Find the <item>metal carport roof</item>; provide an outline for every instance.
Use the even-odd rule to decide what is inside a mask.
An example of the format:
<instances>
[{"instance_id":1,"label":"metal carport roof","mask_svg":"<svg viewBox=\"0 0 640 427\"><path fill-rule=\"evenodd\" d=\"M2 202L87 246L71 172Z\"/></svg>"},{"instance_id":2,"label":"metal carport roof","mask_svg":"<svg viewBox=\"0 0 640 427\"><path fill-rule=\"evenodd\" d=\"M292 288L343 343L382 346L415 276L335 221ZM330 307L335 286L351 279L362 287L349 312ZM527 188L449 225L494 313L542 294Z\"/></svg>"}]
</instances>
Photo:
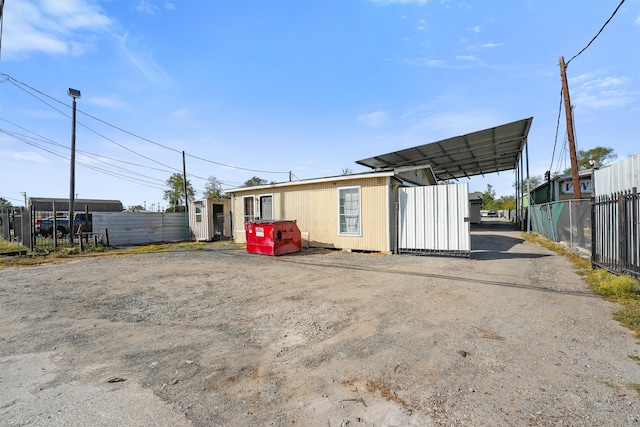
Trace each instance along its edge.
<instances>
[{"instance_id":1,"label":"metal carport roof","mask_svg":"<svg viewBox=\"0 0 640 427\"><path fill-rule=\"evenodd\" d=\"M533 117L475 132L419 146L372 157L355 162L377 170L390 169L411 166L431 165L434 173L439 180L447 180L486 174L508 170L516 169L520 155L525 145Z\"/></svg>"}]
</instances>

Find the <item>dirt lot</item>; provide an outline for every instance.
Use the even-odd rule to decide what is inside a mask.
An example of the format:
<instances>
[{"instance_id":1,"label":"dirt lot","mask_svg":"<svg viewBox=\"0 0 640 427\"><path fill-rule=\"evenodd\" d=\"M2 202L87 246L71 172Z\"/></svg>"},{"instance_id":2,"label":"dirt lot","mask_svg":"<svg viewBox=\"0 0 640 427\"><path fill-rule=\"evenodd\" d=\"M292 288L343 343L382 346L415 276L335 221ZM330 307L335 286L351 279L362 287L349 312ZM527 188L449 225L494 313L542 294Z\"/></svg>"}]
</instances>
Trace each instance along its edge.
<instances>
[{"instance_id":1,"label":"dirt lot","mask_svg":"<svg viewBox=\"0 0 640 427\"><path fill-rule=\"evenodd\" d=\"M497 225L473 232L473 259L461 259L315 251L275 258L245 253L242 246L209 244L198 250L98 258L0 271L0 422L3 426L116 425L139 426L357 426L508 425L640 426L640 397L629 385L640 382L640 366L628 356L640 356L639 343L610 317L617 307L593 295L565 259L521 239L519 233Z\"/></svg>"}]
</instances>

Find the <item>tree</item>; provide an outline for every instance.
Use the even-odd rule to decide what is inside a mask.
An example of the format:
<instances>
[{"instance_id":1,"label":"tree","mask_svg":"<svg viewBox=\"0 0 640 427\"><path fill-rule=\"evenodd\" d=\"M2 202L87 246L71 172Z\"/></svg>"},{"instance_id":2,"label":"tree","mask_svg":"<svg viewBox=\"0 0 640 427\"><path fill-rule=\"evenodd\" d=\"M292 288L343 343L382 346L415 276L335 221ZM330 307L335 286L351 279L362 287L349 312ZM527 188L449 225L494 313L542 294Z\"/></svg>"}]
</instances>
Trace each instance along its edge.
<instances>
[{"instance_id":1,"label":"tree","mask_svg":"<svg viewBox=\"0 0 640 427\"><path fill-rule=\"evenodd\" d=\"M267 184L269 182L266 180L255 176L249 179L250 180L245 181L244 186L247 187L258 186Z\"/></svg>"},{"instance_id":2,"label":"tree","mask_svg":"<svg viewBox=\"0 0 640 427\"><path fill-rule=\"evenodd\" d=\"M497 209L506 210L513 209L517 208L516 207L515 197L512 195L508 196L503 196L498 199L497 202L499 206Z\"/></svg>"},{"instance_id":3,"label":"tree","mask_svg":"<svg viewBox=\"0 0 640 427\"><path fill-rule=\"evenodd\" d=\"M482 202L481 209L494 209L495 199L496 194L491 184L487 184L487 189L482 194L481 199L482 197Z\"/></svg>"},{"instance_id":4,"label":"tree","mask_svg":"<svg viewBox=\"0 0 640 427\"><path fill-rule=\"evenodd\" d=\"M525 194L530 190L532 190L537 187L542 183L544 182L542 176L531 176L531 177L523 179L522 183L521 181L521 186L519 194ZM514 188L516 186L515 182L514 184Z\"/></svg>"},{"instance_id":5,"label":"tree","mask_svg":"<svg viewBox=\"0 0 640 427\"><path fill-rule=\"evenodd\" d=\"M163 199L173 206L171 210L175 212L183 210L178 208L181 206L185 206L185 188L183 175L179 173L173 173L166 182L168 189L164 191ZM188 199L195 199L195 192L190 182L187 179L187 189Z\"/></svg>"},{"instance_id":6,"label":"tree","mask_svg":"<svg viewBox=\"0 0 640 427\"><path fill-rule=\"evenodd\" d=\"M132 206L129 206L129 210L132 212L140 211L144 211L146 209L141 205L136 205Z\"/></svg>"},{"instance_id":7,"label":"tree","mask_svg":"<svg viewBox=\"0 0 640 427\"><path fill-rule=\"evenodd\" d=\"M229 198L229 196L223 193L222 182L213 176L209 176L203 192L203 197L208 198L218 199L223 198Z\"/></svg>"},{"instance_id":8,"label":"tree","mask_svg":"<svg viewBox=\"0 0 640 427\"><path fill-rule=\"evenodd\" d=\"M341 176L342 175L351 175L353 171L351 170L353 169L347 168L342 168Z\"/></svg>"},{"instance_id":9,"label":"tree","mask_svg":"<svg viewBox=\"0 0 640 427\"><path fill-rule=\"evenodd\" d=\"M4 198L0 197L0 210L8 210L13 208L12 204L7 200Z\"/></svg>"},{"instance_id":10,"label":"tree","mask_svg":"<svg viewBox=\"0 0 640 427\"><path fill-rule=\"evenodd\" d=\"M594 168L599 168L606 164L610 161L616 159L617 155L612 148L598 146L588 150L578 150L577 155L578 170L584 170ZM563 172L566 174L572 173L570 167Z\"/></svg>"}]
</instances>

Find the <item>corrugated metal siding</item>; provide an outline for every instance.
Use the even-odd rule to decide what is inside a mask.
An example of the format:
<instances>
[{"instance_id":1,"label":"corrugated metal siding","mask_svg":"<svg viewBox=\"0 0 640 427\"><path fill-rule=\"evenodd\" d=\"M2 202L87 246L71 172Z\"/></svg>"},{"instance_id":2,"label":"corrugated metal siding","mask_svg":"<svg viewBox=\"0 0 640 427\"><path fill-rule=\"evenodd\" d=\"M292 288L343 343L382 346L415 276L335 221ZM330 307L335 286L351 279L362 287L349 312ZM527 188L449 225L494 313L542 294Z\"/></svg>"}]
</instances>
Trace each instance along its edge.
<instances>
[{"instance_id":1,"label":"corrugated metal siding","mask_svg":"<svg viewBox=\"0 0 640 427\"><path fill-rule=\"evenodd\" d=\"M117 212L119 213L95 212L93 216L93 232L103 232L107 228L109 235L109 244L114 245L128 245L161 242L190 240L190 233L187 213Z\"/></svg>"},{"instance_id":2,"label":"corrugated metal siding","mask_svg":"<svg viewBox=\"0 0 640 427\"><path fill-rule=\"evenodd\" d=\"M638 154L593 172L594 182L594 196L597 197L625 191L631 191L633 188L640 189L640 154Z\"/></svg>"},{"instance_id":3,"label":"corrugated metal siding","mask_svg":"<svg viewBox=\"0 0 640 427\"><path fill-rule=\"evenodd\" d=\"M251 194L255 196L272 194L274 198L274 220L295 220L304 237L308 236L309 246L369 251L378 251L385 252L393 249L389 237L389 229L391 221L389 217L389 199L390 194L387 190L390 181L389 177L375 177L367 179L342 180L338 182L323 182L288 187L270 188L252 193L248 190L236 193L233 202L235 237L237 242L245 244L242 197ZM355 186L361 187L361 236L339 235L338 188Z\"/></svg>"},{"instance_id":4,"label":"corrugated metal siding","mask_svg":"<svg viewBox=\"0 0 640 427\"><path fill-rule=\"evenodd\" d=\"M189 227L196 240L211 240L213 237L213 222L211 216L214 212L210 208L210 204L206 199L189 202ZM196 206L198 206L201 210L199 215L200 217L199 223L196 218L197 217Z\"/></svg>"},{"instance_id":5,"label":"corrugated metal siding","mask_svg":"<svg viewBox=\"0 0 640 427\"><path fill-rule=\"evenodd\" d=\"M469 218L468 183L420 187L400 188L398 196L399 200L399 252L458 254L468 255L470 251L470 224L465 218Z\"/></svg>"}]
</instances>

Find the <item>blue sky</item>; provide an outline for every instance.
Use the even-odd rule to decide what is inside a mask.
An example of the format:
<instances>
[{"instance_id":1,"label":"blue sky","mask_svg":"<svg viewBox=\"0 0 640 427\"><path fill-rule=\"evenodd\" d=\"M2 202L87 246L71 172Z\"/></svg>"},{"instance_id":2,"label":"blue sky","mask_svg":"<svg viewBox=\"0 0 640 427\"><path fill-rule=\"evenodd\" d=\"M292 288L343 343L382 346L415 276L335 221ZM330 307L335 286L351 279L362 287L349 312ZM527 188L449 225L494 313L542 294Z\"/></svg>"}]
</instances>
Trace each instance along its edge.
<instances>
[{"instance_id":1,"label":"blue sky","mask_svg":"<svg viewBox=\"0 0 640 427\"><path fill-rule=\"evenodd\" d=\"M340 175L346 167L354 172L368 171L357 160L533 117L529 138L530 171L533 176L568 168L564 109L555 146L561 88L558 60L561 55L568 61L590 42L618 6L620 0L500 0L236 0L110 1L78 0L7 0L5 4L0 64L0 195L16 205L23 205L23 191L30 197L69 197L71 101L66 88L78 89L76 192L80 198L119 199L125 206L146 204L148 209L168 205L163 199L164 182L172 173L182 171L182 150L185 154L188 177L200 197L208 176L214 176L230 189L254 176L277 182L289 180L289 170L298 179ZM621 159L640 152L640 0L626 0L598 38L567 66L578 148L612 147ZM513 194L513 171L470 179L470 191L484 191L490 182L498 196Z\"/></svg>"}]
</instances>

